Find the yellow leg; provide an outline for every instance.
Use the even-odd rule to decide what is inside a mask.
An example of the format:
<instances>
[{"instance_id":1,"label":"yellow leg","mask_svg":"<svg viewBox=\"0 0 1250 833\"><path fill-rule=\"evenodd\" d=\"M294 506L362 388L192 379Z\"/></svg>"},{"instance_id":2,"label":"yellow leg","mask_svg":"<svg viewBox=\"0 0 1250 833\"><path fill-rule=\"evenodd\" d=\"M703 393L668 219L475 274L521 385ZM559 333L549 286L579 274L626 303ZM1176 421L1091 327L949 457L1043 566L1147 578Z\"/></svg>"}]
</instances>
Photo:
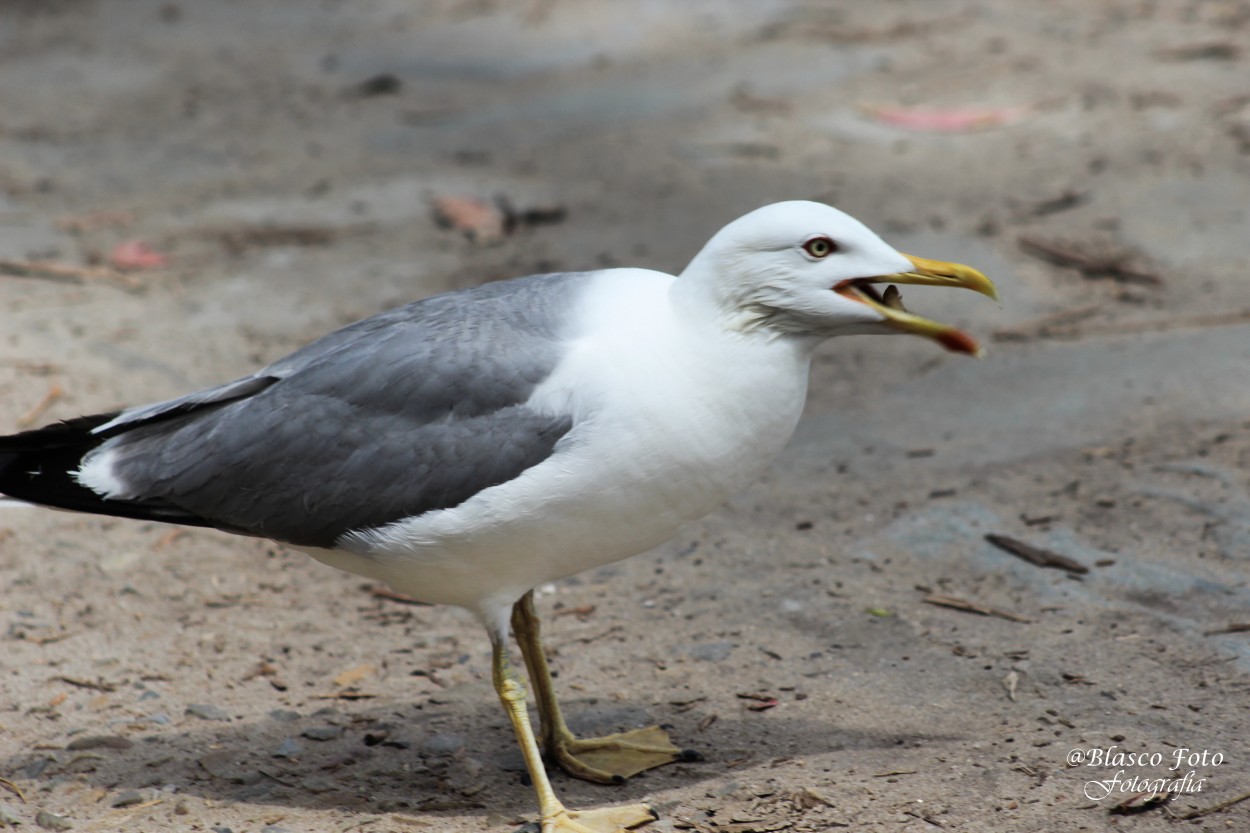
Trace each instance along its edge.
<instances>
[{"instance_id":1,"label":"yellow leg","mask_svg":"<svg viewBox=\"0 0 1250 833\"><path fill-rule=\"evenodd\" d=\"M545 771L536 739L527 714L525 689L513 670L507 656L505 637L492 634L493 655L492 672L494 685L513 726L530 776L536 791L540 808L542 833L620 833L653 820L657 817L650 808L642 804L585 811L572 811L565 808L555 795Z\"/></svg>"},{"instance_id":2,"label":"yellow leg","mask_svg":"<svg viewBox=\"0 0 1250 833\"><path fill-rule=\"evenodd\" d=\"M523 656L535 695L540 717L542 741L548 755L570 775L596 783L619 784L637 773L679 760L697 760L699 756L674 746L665 731L657 726L595 738L577 739L566 725L557 699L541 641L539 620L535 611L531 592L526 594L513 608L512 627Z\"/></svg>"}]
</instances>

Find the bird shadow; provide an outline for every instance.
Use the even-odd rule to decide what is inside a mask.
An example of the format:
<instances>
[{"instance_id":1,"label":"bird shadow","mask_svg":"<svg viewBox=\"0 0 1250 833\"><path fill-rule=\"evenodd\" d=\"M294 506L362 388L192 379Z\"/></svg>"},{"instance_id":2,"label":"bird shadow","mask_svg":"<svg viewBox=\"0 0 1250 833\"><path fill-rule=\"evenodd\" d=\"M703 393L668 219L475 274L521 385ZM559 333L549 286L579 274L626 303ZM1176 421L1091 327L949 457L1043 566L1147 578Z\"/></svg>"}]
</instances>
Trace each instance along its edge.
<instances>
[{"instance_id":1,"label":"bird shadow","mask_svg":"<svg viewBox=\"0 0 1250 833\"><path fill-rule=\"evenodd\" d=\"M63 748L28 749L0 756L0 773L29 793L69 780L83 781L134 801L187 794L217 802L368 813L397 812L431 818L490 814L533 816L534 798L510 727L496 702L467 701L323 708L306 714L276 709L264 718L228 721L193 718L145 728L127 736L81 734ZM823 720L777 714L728 716L695 710L666 714L628 702L571 701L567 704L570 724L579 734L604 733L652 722L666 725L678 743L688 745L703 757L698 763L681 763L642 773L621 786L597 786L549 769L555 789L570 807L636 801L664 790L681 788L777 760L847 749L872 749L954 739L933 735L843 728Z\"/></svg>"}]
</instances>

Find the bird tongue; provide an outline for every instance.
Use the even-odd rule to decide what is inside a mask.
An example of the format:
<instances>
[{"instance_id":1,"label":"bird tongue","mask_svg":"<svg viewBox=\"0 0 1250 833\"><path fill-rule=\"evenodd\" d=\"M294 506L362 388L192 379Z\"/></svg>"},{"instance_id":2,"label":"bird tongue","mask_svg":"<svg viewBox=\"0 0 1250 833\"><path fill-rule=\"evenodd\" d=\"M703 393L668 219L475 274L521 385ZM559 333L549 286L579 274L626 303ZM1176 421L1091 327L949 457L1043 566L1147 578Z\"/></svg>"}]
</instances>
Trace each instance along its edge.
<instances>
[{"instance_id":1,"label":"bird tongue","mask_svg":"<svg viewBox=\"0 0 1250 833\"><path fill-rule=\"evenodd\" d=\"M907 311L903 304L901 292L896 285L891 284L887 286L882 295L882 301L883 305L905 312Z\"/></svg>"}]
</instances>

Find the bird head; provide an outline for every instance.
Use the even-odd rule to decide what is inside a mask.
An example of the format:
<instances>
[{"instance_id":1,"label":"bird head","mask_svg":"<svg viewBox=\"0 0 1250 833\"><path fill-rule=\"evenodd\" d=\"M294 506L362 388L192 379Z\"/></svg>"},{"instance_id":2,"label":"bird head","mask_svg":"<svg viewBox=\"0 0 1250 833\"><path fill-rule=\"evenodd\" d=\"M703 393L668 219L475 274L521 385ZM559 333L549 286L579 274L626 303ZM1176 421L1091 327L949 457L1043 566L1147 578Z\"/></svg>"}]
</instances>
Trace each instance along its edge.
<instances>
[{"instance_id":1,"label":"bird head","mask_svg":"<svg viewBox=\"0 0 1250 833\"><path fill-rule=\"evenodd\" d=\"M951 326L918 316L904 309L897 284L941 286L969 289L997 300L997 290L989 279L972 267L905 255L895 250L859 221L827 205L804 200L768 205L739 218L714 235L678 279L679 292L714 310L719 319L732 329L821 338L856 333L907 333L929 337L953 352L980 355L982 350L970 336ZM888 285L884 291L877 290L878 283Z\"/></svg>"}]
</instances>

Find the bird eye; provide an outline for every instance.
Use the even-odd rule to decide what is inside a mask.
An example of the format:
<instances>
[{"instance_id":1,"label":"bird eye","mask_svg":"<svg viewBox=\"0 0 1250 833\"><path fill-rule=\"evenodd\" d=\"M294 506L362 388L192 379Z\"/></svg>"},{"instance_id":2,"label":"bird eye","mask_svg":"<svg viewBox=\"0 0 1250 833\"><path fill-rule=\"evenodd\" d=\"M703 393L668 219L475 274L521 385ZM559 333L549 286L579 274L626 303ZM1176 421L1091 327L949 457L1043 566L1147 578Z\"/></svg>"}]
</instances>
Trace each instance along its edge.
<instances>
[{"instance_id":1,"label":"bird eye","mask_svg":"<svg viewBox=\"0 0 1250 833\"><path fill-rule=\"evenodd\" d=\"M834 241L827 237L823 236L818 236L810 239L804 243L802 247L806 253L815 258L823 258L838 251L838 246Z\"/></svg>"}]
</instances>

